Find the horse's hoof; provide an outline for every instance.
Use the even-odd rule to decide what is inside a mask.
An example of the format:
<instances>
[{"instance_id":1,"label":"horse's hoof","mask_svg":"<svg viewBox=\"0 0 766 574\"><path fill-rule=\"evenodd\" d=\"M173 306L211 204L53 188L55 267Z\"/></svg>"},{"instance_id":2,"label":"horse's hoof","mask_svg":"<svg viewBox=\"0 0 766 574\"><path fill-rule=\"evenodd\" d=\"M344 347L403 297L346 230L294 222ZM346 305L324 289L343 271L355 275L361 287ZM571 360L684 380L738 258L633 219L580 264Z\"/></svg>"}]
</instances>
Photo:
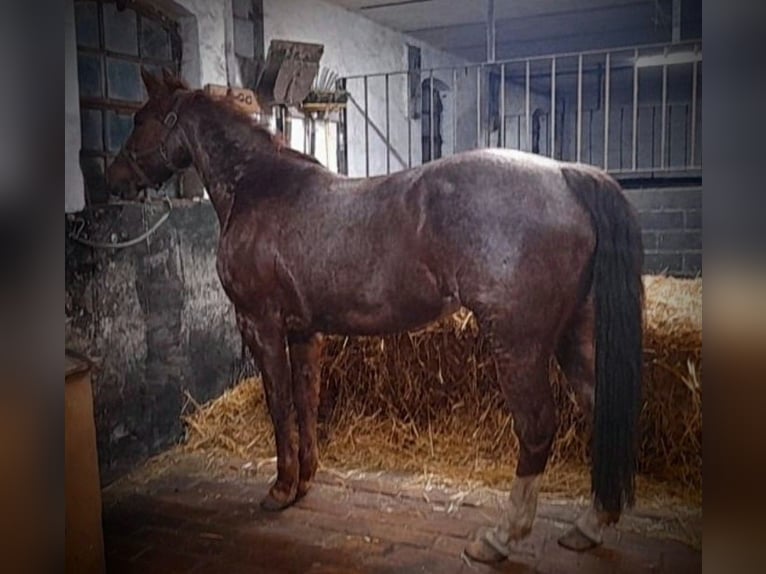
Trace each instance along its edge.
<instances>
[{"instance_id":1,"label":"horse's hoof","mask_svg":"<svg viewBox=\"0 0 766 574\"><path fill-rule=\"evenodd\" d=\"M312 483L309 481L300 481L297 490L295 499L296 501L301 499L308 493L311 488Z\"/></svg>"},{"instance_id":2,"label":"horse's hoof","mask_svg":"<svg viewBox=\"0 0 766 574\"><path fill-rule=\"evenodd\" d=\"M280 511L292 505L295 501L295 497L278 497L273 494L273 492L269 492L260 502L260 506L263 510L272 512L275 511Z\"/></svg>"},{"instance_id":3,"label":"horse's hoof","mask_svg":"<svg viewBox=\"0 0 766 574\"><path fill-rule=\"evenodd\" d=\"M489 564L501 562L507 560L507 554L501 552L486 540L484 536L480 535L466 546L463 552L468 558L475 561Z\"/></svg>"},{"instance_id":4,"label":"horse's hoof","mask_svg":"<svg viewBox=\"0 0 766 574\"><path fill-rule=\"evenodd\" d=\"M577 552L583 552L597 547L602 543L593 540L584 534L581 530L576 527L573 527L565 534L558 539L558 544L567 549Z\"/></svg>"}]
</instances>

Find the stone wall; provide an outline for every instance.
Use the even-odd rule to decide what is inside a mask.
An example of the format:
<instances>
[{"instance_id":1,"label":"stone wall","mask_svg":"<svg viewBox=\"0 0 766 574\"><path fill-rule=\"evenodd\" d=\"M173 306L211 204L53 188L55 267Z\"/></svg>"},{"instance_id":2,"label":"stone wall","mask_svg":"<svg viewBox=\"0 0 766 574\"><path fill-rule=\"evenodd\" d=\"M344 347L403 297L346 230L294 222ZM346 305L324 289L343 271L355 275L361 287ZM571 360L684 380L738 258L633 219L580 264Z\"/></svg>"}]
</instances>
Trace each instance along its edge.
<instances>
[{"instance_id":1,"label":"stone wall","mask_svg":"<svg viewBox=\"0 0 766 574\"><path fill-rule=\"evenodd\" d=\"M177 201L167 222L143 243L121 250L91 248L66 239L66 345L95 359L98 365L93 375L96 425L102 478L106 483L143 459L179 441L182 431L180 416L188 395L201 402L219 395L236 377L241 357L241 341L235 325L233 310L220 285L214 266L219 224L210 202ZM68 231L82 228L91 239L100 241L123 240L141 235L166 209L160 205L127 204L106 206L84 212L67 220Z\"/></svg>"}]
</instances>

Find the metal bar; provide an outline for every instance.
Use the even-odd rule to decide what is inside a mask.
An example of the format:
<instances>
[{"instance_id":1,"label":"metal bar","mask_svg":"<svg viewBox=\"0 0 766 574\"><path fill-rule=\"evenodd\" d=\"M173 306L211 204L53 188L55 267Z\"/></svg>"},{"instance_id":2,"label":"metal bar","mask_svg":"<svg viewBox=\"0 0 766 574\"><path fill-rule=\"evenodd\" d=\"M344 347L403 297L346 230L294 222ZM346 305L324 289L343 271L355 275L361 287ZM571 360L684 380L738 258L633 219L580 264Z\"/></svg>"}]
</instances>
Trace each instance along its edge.
<instances>
[{"instance_id":1,"label":"metal bar","mask_svg":"<svg viewBox=\"0 0 766 574\"><path fill-rule=\"evenodd\" d=\"M501 144L500 147L504 148L506 147L505 126L505 64L501 64L500 89L499 117L500 125L500 140Z\"/></svg>"},{"instance_id":2,"label":"metal bar","mask_svg":"<svg viewBox=\"0 0 766 574\"><path fill-rule=\"evenodd\" d=\"M577 131L576 140L576 161L581 162L581 144L582 122L582 79L583 57L581 53L578 59L577 97L577 118L576 127Z\"/></svg>"},{"instance_id":3,"label":"metal bar","mask_svg":"<svg viewBox=\"0 0 766 574\"><path fill-rule=\"evenodd\" d=\"M487 61L492 64L495 60L496 37L495 32L495 4L494 0L487 0L487 10L486 33L486 39Z\"/></svg>"},{"instance_id":4,"label":"metal bar","mask_svg":"<svg viewBox=\"0 0 766 574\"><path fill-rule=\"evenodd\" d=\"M637 126L638 104L638 68L635 62L638 60L639 50L635 48L634 53L634 62L633 85L632 136L632 169L637 170Z\"/></svg>"},{"instance_id":5,"label":"metal bar","mask_svg":"<svg viewBox=\"0 0 766 574\"><path fill-rule=\"evenodd\" d=\"M604 171L608 168L609 133L610 107L610 53L607 51L605 61L605 83L604 118Z\"/></svg>"},{"instance_id":6,"label":"metal bar","mask_svg":"<svg viewBox=\"0 0 766 574\"><path fill-rule=\"evenodd\" d=\"M429 156L429 161L435 159L434 148L434 81L433 70L431 70L429 80L430 101L429 104L429 135L430 139Z\"/></svg>"},{"instance_id":7,"label":"metal bar","mask_svg":"<svg viewBox=\"0 0 766 574\"><path fill-rule=\"evenodd\" d=\"M531 134L531 119L530 82L530 69L531 67L530 60L526 60L525 71L525 119L526 137L527 151L532 151Z\"/></svg>"},{"instance_id":8,"label":"metal bar","mask_svg":"<svg viewBox=\"0 0 766 574\"><path fill-rule=\"evenodd\" d=\"M458 97L457 70L453 68L452 73L452 84L453 88L452 107L452 141L453 145L452 150L453 154L457 152L457 119Z\"/></svg>"},{"instance_id":9,"label":"metal bar","mask_svg":"<svg viewBox=\"0 0 766 574\"><path fill-rule=\"evenodd\" d=\"M310 139L309 142L309 154L316 157L316 129L315 114L309 114L310 129L309 134Z\"/></svg>"},{"instance_id":10,"label":"metal bar","mask_svg":"<svg viewBox=\"0 0 766 574\"><path fill-rule=\"evenodd\" d=\"M550 123L550 133L551 131L550 144L551 147L550 154L551 159L555 157L555 139L556 117L556 59L554 56L551 60L551 101L550 108L551 106Z\"/></svg>"},{"instance_id":11,"label":"metal bar","mask_svg":"<svg viewBox=\"0 0 766 574\"><path fill-rule=\"evenodd\" d=\"M697 62L693 62L692 85L691 117L691 133L690 156L690 166L695 165L696 139L696 116L698 80L698 66Z\"/></svg>"},{"instance_id":12,"label":"metal bar","mask_svg":"<svg viewBox=\"0 0 766 574\"><path fill-rule=\"evenodd\" d=\"M386 173L390 175L390 152L391 148L390 133L390 113L389 90L389 74L386 74L385 79L385 113L386 145Z\"/></svg>"},{"instance_id":13,"label":"metal bar","mask_svg":"<svg viewBox=\"0 0 766 574\"><path fill-rule=\"evenodd\" d=\"M370 122L370 128L377 136L381 141L385 141L385 134L383 129L378 127L374 122ZM356 109L360 116L364 114L363 106L354 99L353 95L349 94L348 97L348 102ZM403 166L407 164L407 160L398 154L395 148L391 147L390 151L392 156Z\"/></svg>"},{"instance_id":14,"label":"metal bar","mask_svg":"<svg viewBox=\"0 0 766 574\"><path fill-rule=\"evenodd\" d=\"M680 42L681 30L681 11L682 9L681 4L681 0L672 0L672 41L674 44Z\"/></svg>"},{"instance_id":15,"label":"metal bar","mask_svg":"<svg viewBox=\"0 0 766 574\"><path fill-rule=\"evenodd\" d=\"M340 109L338 131L337 145L338 159L338 170L341 174L348 175L347 140L347 111L345 107ZM344 93L346 88L346 79L338 79L336 83L336 87L339 92Z\"/></svg>"},{"instance_id":16,"label":"metal bar","mask_svg":"<svg viewBox=\"0 0 766 574\"><path fill-rule=\"evenodd\" d=\"M477 114L476 131L477 142L476 147L478 148L482 147L481 144L481 76L481 67L479 64L476 68L477 72L476 77L477 82L476 85L476 110Z\"/></svg>"},{"instance_id":17,"label":"metal bar","mask_svg":"<svg viewBox=\"0 0 766 574\"><path fill-rule=\"evenodd\" d=\"M84 46L78 46L78 53L93 55L97 56L116 57L123 60L139 64L162 66L169 66L176 63L173 59L157 58L146 56L137 56L126 54L120 52L107 49L96 48L92 48Z\"/></svg>"},{"instance_id":18,"label":"metal bar","mask_svg":"<svg viewBox=\"0 0 766 574\"><path fill-rule=\"evenodd\" d=\"M366 75L364 78L364 130L365 150L365 173L368 178L370 174L369 149L369 119L368 96L368 78Z\"/></svg>"},{"instance_id":19,"label":"metal bar","mask_svg":"<svg viewBox=\"0 0 766 574\"><path fill-rule=\"evenodd\" d=\"M85 96L81 96L79 100L80 104L88 108L94 108L112 110L120 112L134 113L140 109L144 104L140 102L133 103L124 101L95 98ZM105 121L103 124L104 129L108 128ZM104 141L106 141L106 135L104 135Z\"/></svg>"},{"instance_id":20,"label":"metal bar","mask_svg":"<svg viewBox=\"0 0 766 574\"><path fill-rule=\"evenodd\" d=\"M645 174L649 175L654 174L682 174L687 175L692 174L696 174L701 171L701 166L695 166L687 168L679 166L667 166L663 168L656 167L654 168L641 168L637 170L633 170L628 167L620 169L619 168L610 170L609 174L629 174L632 176L639 174Z\"/></svg>"},{"instance_id":21,"label":"metal bar","mask_svg":"<svg viewBox=\"0 0 766 574\"><path fill-rule=\"evenodd\" d=\"M549 60L554 57L559 58L575 57L580 55L587 56L603 55L609 51L614 52L622 52L640 49L647 50L662 48L669 46L667 42L641 45L631 45L614 48L608 50L602 49L595 49L571 52L566 52L500 60L495 62L508 64L521 63L528 61L544 61ZM387 73L394 74L407 73L407 70L400 70L385 72L381 72L373 74L362 74L345 76L345 79L362 79L365 75L371 78L374 77L383 76ZM697 47L700 43L700 39L683 41L672 46L676 48L687 45ZM438 66L430 69L437 71L452 70L455 66Z\"/></svg>"},{"instance_id":22,"label":"metal bar","mask_svg":"<svg viewBox=\"0 0 766 574\"><path fill-rule=\"evenodd\" d=\"M660 148L661 154L660 166L664 168L666 163L666 134L667 100L667 65L663 65L662 72L662 81L661 126L661 144Z\"/></svg>"},{"instance_id":23,"label":"metal bar","mask_svg":"<svg viewBox=\"0 0 766 574\"><path fill-rule=\"evenodd\" d=\"M413 110L411 109L412 105L412 99L409 95L409 90L410 78L415 74L412 72L408 72L408 87L407 110L407 127L408 149L408 167L412 167L412 118ZM421 80L418 76L418 82Z\"/></svg>"}]
</instances>

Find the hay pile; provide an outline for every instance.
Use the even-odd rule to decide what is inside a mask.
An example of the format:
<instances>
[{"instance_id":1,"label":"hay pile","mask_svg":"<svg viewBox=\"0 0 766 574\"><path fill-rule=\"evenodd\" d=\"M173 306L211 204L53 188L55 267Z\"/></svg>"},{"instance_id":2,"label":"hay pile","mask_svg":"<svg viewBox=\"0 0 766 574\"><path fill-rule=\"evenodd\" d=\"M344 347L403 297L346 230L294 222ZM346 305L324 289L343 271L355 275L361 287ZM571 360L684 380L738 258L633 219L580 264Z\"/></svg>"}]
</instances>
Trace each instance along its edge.
<instances>
[{"instance_id":1,"label":"hay pile","mask_svg":"<svg viewBox=\"0 0 766 574\"><path fill-rule=\"evenodd\" d=\"M469 311L463 310L422 331L381 338L327 338L322 363L322 398L320 406L320 452L323 465L350 468L402 470L507 488L513 476L518 447L512 431L512 422L501 397L488 347ZM701 500L701 280L685 280L663 277L646 277L645 381L640 458L640 473L669 487L674 494L693 501ZM220 449L244 457L274 457L272 430L259 380L247 379L208 405L195 407L184 417L189 431L185 449ZM572 495L586 495L589 489L587 465L587 424L555 363L551 365L551 379L561 420L544 489ZM639 490L648 482L639 480Z\"/></svg>"}]
</instances>

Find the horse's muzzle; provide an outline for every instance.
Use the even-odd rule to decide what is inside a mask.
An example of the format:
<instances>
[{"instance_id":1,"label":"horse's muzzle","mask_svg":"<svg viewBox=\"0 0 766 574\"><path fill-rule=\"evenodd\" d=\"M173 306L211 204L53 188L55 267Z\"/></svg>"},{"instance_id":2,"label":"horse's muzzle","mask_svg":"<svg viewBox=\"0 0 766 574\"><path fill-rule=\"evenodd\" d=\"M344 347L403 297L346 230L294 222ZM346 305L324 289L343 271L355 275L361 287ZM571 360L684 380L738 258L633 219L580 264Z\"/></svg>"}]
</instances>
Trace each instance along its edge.
<instances>
[{"instance_id":1,"label":"horse's muzzle","mask_svg":"<svg viewBox=\"0 0 766 574\"><path fill-rule=\"evenodd\" d=\"M113 194L127 200L133 200L137 198L142 188L137 181L132 171L128 165L118 157L108 166L105 176L107 188Z\"/></svg>"}]
</instances>

